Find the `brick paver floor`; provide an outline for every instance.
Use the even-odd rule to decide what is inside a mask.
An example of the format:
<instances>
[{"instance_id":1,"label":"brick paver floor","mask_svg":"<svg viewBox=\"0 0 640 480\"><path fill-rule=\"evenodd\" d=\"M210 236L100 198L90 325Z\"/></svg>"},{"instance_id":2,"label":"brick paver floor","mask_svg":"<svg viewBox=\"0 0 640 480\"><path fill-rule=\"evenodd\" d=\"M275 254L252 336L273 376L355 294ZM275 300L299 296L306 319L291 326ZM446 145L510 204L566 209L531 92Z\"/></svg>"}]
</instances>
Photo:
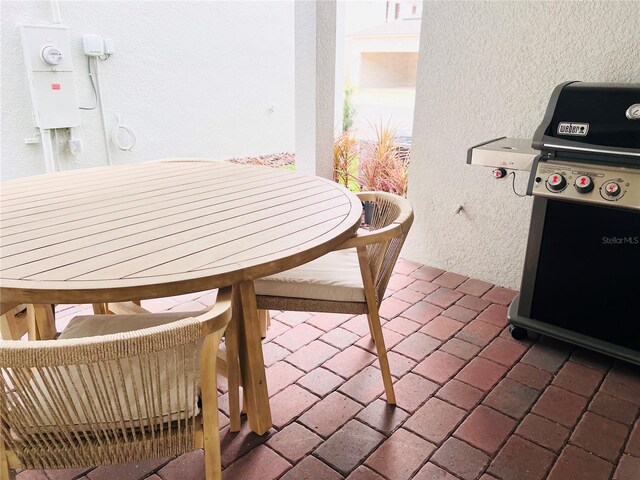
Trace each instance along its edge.
<instances>
[{"instance_id":1,"label":"brick paver floor","mask_svg":"<svg viewBox=\"0 0 640 480\"><path fill-rule=\"evenodd\" d=\"M381 310L398 405L393 409L385 403L381 378L364 316L272 312L273 321L263 346L275 428L261 438L251 433L244 419L242 431L234 435L228 431L228 403L224 379L220 383L220 413L224 480L332 480L414 479L503 480L640 480L640 368L544 337L515 342L506 328L506 307L517 292L455 274L400 259ZM139 480L201 480L204 470L201 450L175 458L157 459L125 465L73 471L23 471L18 480ZM211 291L142 302L151 311L200 309L213 300ZM74 315L91 312L88 305L58 306L59 329Z\"/></svg>"}]
</instances>

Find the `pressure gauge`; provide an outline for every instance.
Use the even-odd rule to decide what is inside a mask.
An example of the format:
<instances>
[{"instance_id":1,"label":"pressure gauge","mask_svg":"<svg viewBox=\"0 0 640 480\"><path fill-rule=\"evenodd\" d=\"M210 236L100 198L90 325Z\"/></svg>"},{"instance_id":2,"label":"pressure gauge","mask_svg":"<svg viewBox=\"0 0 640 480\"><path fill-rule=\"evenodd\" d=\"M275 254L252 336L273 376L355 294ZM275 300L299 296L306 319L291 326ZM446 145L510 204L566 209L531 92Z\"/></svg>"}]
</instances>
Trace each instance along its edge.
<instances>
[{"instance_id":1,"label":"pressure gauge","mask_svg":"<svg viewBox=\"0 0 640 480\"><path fill-rule=\"evenodd\" d=\"M53 66L57 66L62 62L63 58L61 51L57 48L51 45L47 45L42 49L41 56L42 60L47 64Z\"/></svg>"},{"instance_id":2,"label":"pressure gauge","mask_svg":"<svg viewBox=\"0 0 640 480\"><path fill-rule=\"evenodd\" d=\"M640 103L639 103L631 105L627 110L626 113L626 117L631 120L640 120Z\"/></svg>"}]
</instances>

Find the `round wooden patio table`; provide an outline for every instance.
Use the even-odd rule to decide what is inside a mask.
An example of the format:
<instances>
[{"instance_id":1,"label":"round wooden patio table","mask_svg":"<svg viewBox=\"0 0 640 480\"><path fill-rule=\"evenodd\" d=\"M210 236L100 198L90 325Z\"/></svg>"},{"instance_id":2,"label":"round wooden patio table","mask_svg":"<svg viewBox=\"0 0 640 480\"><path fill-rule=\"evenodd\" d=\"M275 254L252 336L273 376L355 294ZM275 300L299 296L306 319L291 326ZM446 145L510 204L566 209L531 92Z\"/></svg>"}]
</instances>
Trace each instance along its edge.
<instances>
[{"instance_id":1,"label":"round wooden patio table","mask_svg":"<svg viewBox=\"0 0 640 480\"><path fill-rule=\"evenodd\" d=\"M240 360L250 425L257 434L265 433L271 426L271 421L253 285L253 280L295 267L329 252L355 233L360 223L362 208L358 199L341 186L325 179L276 169L196 159L184 159L131 165L74 170L9 181L0 185L0 314L18 304L93 303L172 296L233 285L240 344Z\"/></svg>"}]
</instances>

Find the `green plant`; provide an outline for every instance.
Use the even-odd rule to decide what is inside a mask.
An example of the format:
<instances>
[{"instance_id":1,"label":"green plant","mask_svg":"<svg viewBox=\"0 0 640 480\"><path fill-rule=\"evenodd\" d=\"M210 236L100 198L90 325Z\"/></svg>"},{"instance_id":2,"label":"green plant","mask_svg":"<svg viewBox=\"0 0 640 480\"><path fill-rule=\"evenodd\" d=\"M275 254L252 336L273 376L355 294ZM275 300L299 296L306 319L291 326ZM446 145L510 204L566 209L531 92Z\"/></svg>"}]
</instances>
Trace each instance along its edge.
<instances>
[{"instance_id":1,"label":"green plant","mask_svg":"<svg viewBox=\"0 0 640 480\"><path fill-rule=\"evenodd\" d=\"M357 179L364 190L379 191L384 191L403 196L407 195L408 172L409 158L406 151L395 143L396 128L391 127L388 122L385 126L382 122L375 129L376 137L374 141L365 143L360 148L359 164L360 174Z\"/></svg>"},{"instance_id":2,"label":"green plant","mask_svg":"<svg viewBox=\"0 0 640 480\"><path fill-rule=\"evenodd\" d=\"M347 86L344 91L343 110L343 127L341 131L346 132L350 130L353 124L355 116L357 112L352 100L353 87Z\"/></svg>"},{"instance_id":3,"label":"green plant","mask_svg":"<svg viewBox=\"0 0 640 480\"><path fill-rule=\"evenodd\" d=\"M336 182L345 186L351 190L358 190L359 188L356 182L357 172L358 153L357 148L358 142L349 132L345 132L334 140L333 155L333 180Z\"/></svg>"}]
</instances>

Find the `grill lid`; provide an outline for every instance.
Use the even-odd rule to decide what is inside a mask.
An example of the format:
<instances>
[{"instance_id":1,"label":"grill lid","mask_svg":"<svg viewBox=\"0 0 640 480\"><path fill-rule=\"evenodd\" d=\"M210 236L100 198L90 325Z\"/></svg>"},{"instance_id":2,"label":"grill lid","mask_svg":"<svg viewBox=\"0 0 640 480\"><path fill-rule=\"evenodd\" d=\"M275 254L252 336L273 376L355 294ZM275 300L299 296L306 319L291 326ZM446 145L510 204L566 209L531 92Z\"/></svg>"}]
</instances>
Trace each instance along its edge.
<instances>
[{"instance_id":1,"label":"grill lid","mask_svg":"<svg viewBox=\"0 0 640 480\"><path fill-rule=\"evenodd\" d=\"M533 140L533 148L540 150L544 153L550 153L559 158L570 156L606 163L620 161L640 166L640 84L618 84L567 82L556 87L549 102L543 121L536 131Z\"/></svg>"}]
</instances>

